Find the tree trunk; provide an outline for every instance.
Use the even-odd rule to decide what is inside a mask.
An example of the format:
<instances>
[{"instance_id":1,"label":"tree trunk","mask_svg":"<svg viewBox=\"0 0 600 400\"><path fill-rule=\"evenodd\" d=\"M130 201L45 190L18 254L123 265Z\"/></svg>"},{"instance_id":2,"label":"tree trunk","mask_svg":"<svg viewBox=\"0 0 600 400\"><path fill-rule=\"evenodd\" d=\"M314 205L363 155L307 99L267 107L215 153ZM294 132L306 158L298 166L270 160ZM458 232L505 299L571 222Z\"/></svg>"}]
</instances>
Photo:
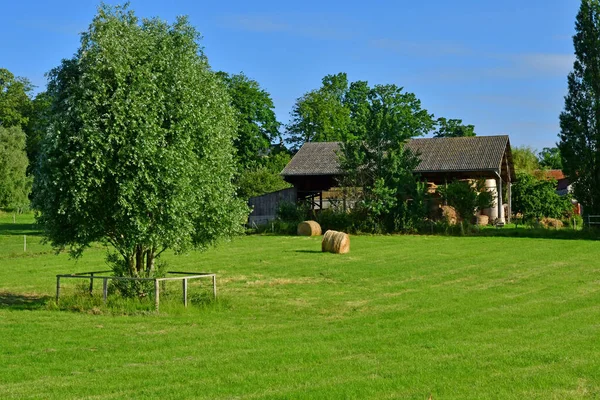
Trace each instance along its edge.
<instances>
[{"instance_id":1,"label":"tree trunk","mask_svg":"<svg viewBox=\"0 0 600 400\"><path fill-rule=\"evenodd\" d=\"M144 262L143 258L144 254L144 250L142 246L143 245L137 245L136 250L136 271L137 275L144 270L143 266Z\"/></svg>"},{"instance_id":2,"label":"tree trunk","mask_svg":"<svg viewBox=\"0 0 600 400\"><path fill-rule=\"evenodd\" d=\"M146 261L146 269L147 273L151 273L154 269L155 248L153 247L152 247L147 250Z\"/></svg>"}]
</instances>

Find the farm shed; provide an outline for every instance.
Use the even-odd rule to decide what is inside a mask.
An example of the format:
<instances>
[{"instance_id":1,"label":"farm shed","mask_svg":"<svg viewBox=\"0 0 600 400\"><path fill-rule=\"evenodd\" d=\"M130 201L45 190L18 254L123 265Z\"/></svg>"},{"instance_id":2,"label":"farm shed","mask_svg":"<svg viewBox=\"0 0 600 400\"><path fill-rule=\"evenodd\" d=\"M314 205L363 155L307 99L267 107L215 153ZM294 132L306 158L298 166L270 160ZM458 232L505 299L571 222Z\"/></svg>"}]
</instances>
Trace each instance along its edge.
<instances>
[{"instance_id":1,"label":"farm shed","mask_svg":"<svg viewBox=\"0 0 600 400\"><path fill-rule=\"evenodd\" d=\"M406 147L420 158L421 162L414 171L429 182L439 185L457 179L485 179L488 187L495 193L502 193L506 187L508 217L511 213L511 185L515 178L509 137L505 135L486 136L451 138L434 138L414 139L407 142ZM297 200L309 199L317 209L323 202L323 193L336 186L343 175L339 161L340 142L318 142L316 143L305 143L284 169L281 174L286 181L292 184L297 191ZM493 219L505 220L503 203L496 200L494 208L485 211Z\"/></svg>"},{"instance_id":2,"label":"farm shed","mask_svg":"<svg viewBox=\"0 0 600 400\"><path fill-rule=\"evenodd\" d=\"M292 188L285 189L260 196L250 198L248 204L252 210L247 223L251 226L253 225L263 225L275 219L278 205L283 202L295 203L297 200L297 195L296 188L292 187Z\"/></svg>"}]
</instances>

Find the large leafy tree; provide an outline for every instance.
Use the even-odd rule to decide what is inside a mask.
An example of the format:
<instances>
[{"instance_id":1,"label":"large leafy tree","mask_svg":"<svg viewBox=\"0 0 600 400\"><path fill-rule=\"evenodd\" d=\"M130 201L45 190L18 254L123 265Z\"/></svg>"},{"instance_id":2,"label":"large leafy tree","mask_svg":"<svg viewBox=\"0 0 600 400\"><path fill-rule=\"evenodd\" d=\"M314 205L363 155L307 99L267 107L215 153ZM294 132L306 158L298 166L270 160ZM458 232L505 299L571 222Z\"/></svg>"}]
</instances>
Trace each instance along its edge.
<instances>
[{"instance_id":1,"label":"large leafy tree","mask_svg":"<svg viewBox=\"0 0 600 400\"><path fill-rule=\"evenodd\" d=\"M31 100L29 96L33 88L32 84L26 78L16 77L11 72L4 68L0 68L0 126L8 127L13 126L18 126L25 127L27 123Z\"/></svg>"},{"instance_id":2,"label":"large leafy tree","mask_svg":"<svg viewBox=\"0 0 600 400\"><path fill-rule=\"evenodd\" d=\"M415 227L415 222L425 215L425 188L418 181L413 172L418 163L417 157L404 149L404 144L411 138L429 133L434 125L433 116L421 107L421 103L414 94L405 92L395 85L377 85L368 92L364 115L365 121L365 136L342 144L341 164L346 173L346 187L360 188L359 206L365 211L365 221L369 221L375 230L389 231L409 230Z\"/></svg>"},{"instance_id":3,"label":"large leafy tree","mask_svg":"<svg viewBox=\"0 0 600 400\"><path fill-rule=\"evenodd\" d=\"M276 118L273 102L269 93L262 89L256 81L250 79L243 74L236 74L230 75L224 72L217 72L219 76L226 85L233 106L236 112L237 127L237 136L234 141L240 166L245 169L263 165L273 142L280 138L279 123Z\"/></svg>"},{"instance_id":4,"label":"large leafy tree","mask_svg":"<svg viewBox=\"0 0 600 400\"><path fill-rule=\"evenodd\" d=\"M582 0L575 24L576 33L573 38L576 59L574 63L573 70L568 77L568 93L565 98L564 110L560 116L560 123L561 131L559 135L560 141L558 145L562 156L563 169L573 186L574 194L578 201L584 205L584 210L589 214L600 214L600 0Z\"/></svg>"},{"instance_id":5,"label":"large leafy tree","mask_svg":"<svg viewBox=\"0 0 600 400\"><path fill-rule=\"evenodd\" d=\"M321 88L309 92L298 99L292 110L290 123L286 127L289 136L288 141L294 149L298 149L304 142L337 141L345 141L350 139L350 109L343 103L349 88L347 76L344 72L334 75L328 75L323 78Z\"/></svg>"},{"instance_id":6,"label":"large leafy tree","mask_svg":"<svg viewBox=\"0 0 600 400\"><path fill-rule=\"evenodd\" d=\"M41 212L37 221L44 226L47 237L55 247L69 247L75 257L94 241L103 241L112 245L121 257L115 268L134 276L152 273L156 257L169 247L179 253L191 247L203 248L221 237L227 237L240 231L246 208L234 195L233 177L235 165L232 141L235 134L235 117L226 90L218 77L212 72L198 43L199 35L183 16L171 25L157 19L140 20L126 7L112 7L102 4L87 31L82 34L80 48L72 59L65 60L50 73L48 93L52 100L51 118L48 132L43 141L38 172L35 183L35 206Z\"/></svg>"},{"instance_id":7,"label":"large leafy tree","mask_svg":"<svg viewBox=\"0 0 600 400\"><path fill-rule=\"evenodd\" d=\"M26 172L28 164L28 160L25 150L25 135L19 126L14 126L7 128L0 126L0 207L10 209L21 209L27 206L29 202L28 195L31 189L31 178L27 176Z\"/></svg>"}]
</instances>

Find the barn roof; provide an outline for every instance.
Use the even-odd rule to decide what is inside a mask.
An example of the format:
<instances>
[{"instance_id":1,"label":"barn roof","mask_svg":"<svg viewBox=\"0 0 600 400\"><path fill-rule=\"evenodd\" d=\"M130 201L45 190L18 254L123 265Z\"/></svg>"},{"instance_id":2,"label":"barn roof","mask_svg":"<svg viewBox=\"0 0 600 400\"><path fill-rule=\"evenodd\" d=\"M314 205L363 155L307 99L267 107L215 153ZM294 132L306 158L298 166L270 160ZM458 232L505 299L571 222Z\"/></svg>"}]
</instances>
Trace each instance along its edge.
<instances>
[{"instance_id":1,"label":"barn roof","mask_svg":"<svg viewBox=\"0 0 600 400\"><path fill-rule=\"evenodd\" d=\"M419 155L421 162L414 172L425 173L478 172L499 170L505 155L512 165L512 155L510 149L509 137L505 135L499 136L478 136L474 137L413 139L408 142L406 148ZM281 173L284 177L326 175L342 175L338 155L340 148L339 142L316 142L314 143L305 143L288 164ZM510 175L514 175L513 170Z\"/></svg>"}]
</instances>

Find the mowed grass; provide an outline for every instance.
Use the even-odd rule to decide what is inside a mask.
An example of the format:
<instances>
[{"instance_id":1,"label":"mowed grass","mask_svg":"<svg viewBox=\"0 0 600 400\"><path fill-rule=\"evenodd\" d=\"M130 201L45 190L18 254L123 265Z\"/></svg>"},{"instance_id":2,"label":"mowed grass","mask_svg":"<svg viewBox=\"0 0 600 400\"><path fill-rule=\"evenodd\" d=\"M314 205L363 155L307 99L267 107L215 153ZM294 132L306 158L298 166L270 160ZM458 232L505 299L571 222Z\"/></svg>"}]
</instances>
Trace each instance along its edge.
<instances>
[{"instance_id":1,"label":"mowed grass","mask_svg":"<svg viewBox=\"0 0 600 400\"><path fill-rule=\"evenodd\" d=\"M49 310L46 304L54 294L55 274L104 268L105 248L93 246L80 261L70 260L66 254L55 255L32 230L30 217L19 217L15 225L10 215L0 216L0 399L38 398L43 399L202 398L211 399L330 399L350 398L463 399L600 399L600 243L596 241L483 237L371 236L353 237L350 255L320 254L320 238L247 236L208 251L180 256L165 255L172 269L217 272L220 301L203 306L141 315L92 314ZM28 251L23 253L23 233L28 234ZM195 291L209 290L207 282Z\"/></svg>"}]
</instances>

